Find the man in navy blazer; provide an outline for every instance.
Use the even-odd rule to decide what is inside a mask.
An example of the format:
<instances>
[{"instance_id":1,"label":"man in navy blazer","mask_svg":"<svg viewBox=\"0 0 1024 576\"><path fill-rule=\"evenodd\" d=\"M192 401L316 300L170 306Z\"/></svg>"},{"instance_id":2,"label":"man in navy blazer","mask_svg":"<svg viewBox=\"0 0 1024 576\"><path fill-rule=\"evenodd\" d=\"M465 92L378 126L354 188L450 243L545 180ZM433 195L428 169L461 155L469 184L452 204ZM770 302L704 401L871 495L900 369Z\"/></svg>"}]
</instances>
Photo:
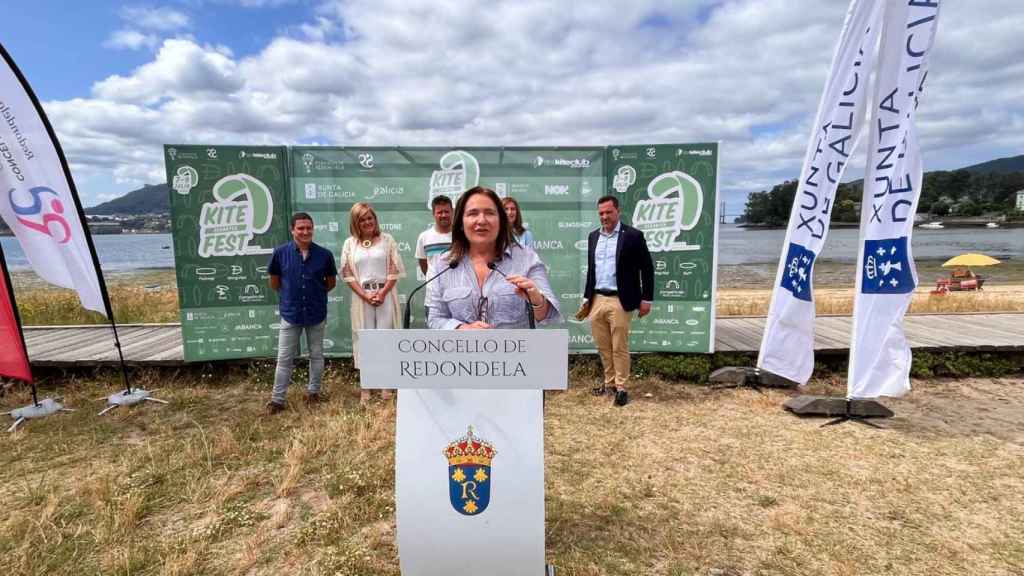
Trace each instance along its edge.
<instances>
[{"instance_id":1,"label":"man in navy blazer","mask_svg":"<svg viewBox=\"0 0 1024 576\"><path fill-rule=\"evenodd\" d=\"M598 211L601 227L588 236L588 266L584 297L589 304L592 333L602 360L604 377L603 384L592 391L599 396L612 391L615 405L624 407L628 402L627 382L630 372L629 336L631 313L636 309L640 318L650 313L654 293L654 266L643 232L621 222L618 198L608 195L598 199Z\"/></svg>"}]
</instances>

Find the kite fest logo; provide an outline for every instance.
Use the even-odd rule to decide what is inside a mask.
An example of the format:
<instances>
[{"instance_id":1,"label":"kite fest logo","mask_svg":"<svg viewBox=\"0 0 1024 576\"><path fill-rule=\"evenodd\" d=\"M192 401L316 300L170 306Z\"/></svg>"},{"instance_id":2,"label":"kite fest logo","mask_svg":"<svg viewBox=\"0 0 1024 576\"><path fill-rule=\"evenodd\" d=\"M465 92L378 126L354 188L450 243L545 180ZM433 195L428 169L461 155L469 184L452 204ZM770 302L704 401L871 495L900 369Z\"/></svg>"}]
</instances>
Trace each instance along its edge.
<instances>
[{"instance_id":1,"label":"kite fest logo","mask_svg":"<svg viewBox=\"0 0 1024 576\"><path fill-rule=\"evenodd\" d=\"M672 171L657 176L649 184L647 188L648 199L638 201L633 212L633 226L644 232L651 252L687 251L699 250L701 245L692 245L675 239L681 232L693 229L700 220L703 204L703 192L699 183L689 175L678 171Z\"/></svg>"},{"instance_id":2,"label":"kite fest logo","mask_svg":"<svg viewBox=\"0 0 1024 576\"><path fill-rule=\"evenodd\" d=\"M448 196L454 204L464 191L477 186L479 181L479 165L477 160L471 153L461 150L453 150L443 155L439 162L441 169L433 171L430 181L427 202L428 209L433 198L442 195Z\"/></svg>"},{"instance_id":3,"label":"kite fest logo","mask_svg":"<svg viewBox=\"0 0 1024 576\"><path fill-rule=\"evenodd\" d=\"M16 189L12 188L8 193L8 200L18 223L27 228L43 234L52 238L59 244L67 244L71 238L71 227L63 216L65 209L57 192L45 186L29 188L28 192L31 197L31 204L19 204L15 198ZM50 227L53 223L57 225L57 235L54 234L55 229ZM44 199L44 195L52 195L53 197Z\"/></svg>"},{"instance_id":4,"label":"kite fest logo","mask_svg":"<svg viewBox=\"0 0 1024 576\"><path fill-rule=\"evenodd\" d=\"M187 165L185 165L178 168L174 177L172 187L179 195L187 195L194 187L198 185L199 178L198 173L195 169Z\"/></svg>"},{"instance_id":5,"label":"kite fest logo","mask_svg":"<svg viewBox=\"0 0 1024 576\"><path fill-rule=\"evenodd\" d=\"M466 435L450 443L442 452L448 462L448 470L450 501L453 508L461 514L468 516L479 515L489 506L492 470L491 463L497 452L494 446L488 442L474 436L473 427L469 426Z\"/></svg>"},{"instance_id":6,"label":"kite fest logo","mask_svg":"<svg viewBox=\"0 0 1024 576\"><path fill-rule=\"evenodd\" d=\"M620 194L626 193L631 186L636 182L637 178L636 170L631 165L624 165L619 167L613 178L613 189Z\"/></svg>"},{"instance_id":7,"label":"kite fest logo","mask_svg":"<svg viewBox=\"0 0 1024 576\"><path fill-rule=\"evenodd\" d=\"M222 178L213 185L212 192L215 202L207 203L202 206L200 218L200 229L199 256L203 258L271 253L272 249L249 245L254 236L265 232L270 228L273 212L273 199L267 186L253 176L246 174L234 174Z\"/></svg>"}]
</instances>

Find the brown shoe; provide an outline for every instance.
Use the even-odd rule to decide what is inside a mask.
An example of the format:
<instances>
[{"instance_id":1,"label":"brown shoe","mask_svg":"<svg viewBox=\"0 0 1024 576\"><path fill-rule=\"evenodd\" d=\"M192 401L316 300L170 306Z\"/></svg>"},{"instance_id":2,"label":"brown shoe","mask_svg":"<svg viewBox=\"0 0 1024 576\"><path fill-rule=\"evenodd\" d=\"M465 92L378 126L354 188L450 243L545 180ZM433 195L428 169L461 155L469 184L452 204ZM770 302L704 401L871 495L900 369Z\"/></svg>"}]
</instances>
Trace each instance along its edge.
<instances>
[{"instance_id":1,"label":"brown shoe","mask_svg":"<svg viewBox=\"0 0 1024 576\"><path fill-rule=\"evenodd\" d=\"M266 404L266 410L268 415L273 415L283 411L286 409L285 405L281 404L271 401Z\"/></svg>"},{"instance_id":2,"label":"brown shoe","mask_svg":"<svg viewBox=\"0 0 1024 576\"><path fill-rule=\"evenodd\" d=\"M315 404L324 402L328 399L321 393L307 393L305 397L306 404Z\"/></svg>"}]
</instances>

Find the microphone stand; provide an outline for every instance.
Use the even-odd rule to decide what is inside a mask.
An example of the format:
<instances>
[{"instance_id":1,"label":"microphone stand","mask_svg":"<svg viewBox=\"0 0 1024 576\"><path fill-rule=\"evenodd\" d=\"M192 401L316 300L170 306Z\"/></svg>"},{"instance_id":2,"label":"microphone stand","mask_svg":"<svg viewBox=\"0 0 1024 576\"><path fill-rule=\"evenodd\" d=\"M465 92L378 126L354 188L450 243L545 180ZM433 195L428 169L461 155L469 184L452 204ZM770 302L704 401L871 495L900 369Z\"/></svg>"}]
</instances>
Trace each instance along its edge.
<instances>
[{"instance_id":1,"label":"microphone stand","mask_svg":"<svg viewBox=\"0 0 1024 576\"><path fill-rule=\"evenodd\" d=\"M537 330L537 319L534 318L534 306L529 301L528 295L526 298L526 316L529 320L529 330ZM542 413L548 408L548 399L547 390L541 390L541 411ZM509 277L506 274L500 270L495 262L487 262L487 268L496 272L501 275L507 281ZM548 567L553 573L555 568Z\"/></svg>"},{"instance_id":2,"label":"microphone stand","mask_svg":"<svg viewBox=\"0 0 1024 576\"><path fill-rule=\"evenodd\" d=\"M403 319L403 329L409 329L411 318L411 305L413 301L413 297L417 292L442 275L447 272L458 267L459 262L455 261L456 262L449 262L447 267L434 275L418 286L410 293L404 308Z\"/></svg>"}]
</instances>

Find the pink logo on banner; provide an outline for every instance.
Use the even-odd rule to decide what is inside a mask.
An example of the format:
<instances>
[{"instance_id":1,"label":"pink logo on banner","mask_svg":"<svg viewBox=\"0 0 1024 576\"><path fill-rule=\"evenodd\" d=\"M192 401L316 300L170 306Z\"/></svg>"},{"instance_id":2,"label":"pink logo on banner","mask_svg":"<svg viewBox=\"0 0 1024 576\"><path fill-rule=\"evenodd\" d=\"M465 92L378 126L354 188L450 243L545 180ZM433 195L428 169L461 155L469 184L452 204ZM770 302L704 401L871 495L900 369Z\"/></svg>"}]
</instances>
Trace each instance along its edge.
<instances>
[{"instance_id":1,"label":"pink logo on banner","mask_svg":"<svg viewBox=\"0 0 1024 576\"><path fill-rule=\"evenodd\" d=\"M9 201L12 208L17 215L17 221L26 227L49 236L64 245L71 239L71 228L63 216L64 208L58 193L46 186L32 187L29 191L32 197L32 203L28 205L20 205L16 203L14 198L15 188L11 189L8 194ZM50 226L55 223L59 225L62 237L55 236ZM54 196L47 205L43 198L43 194L50 194Z\"/></svg>"}]
</instances>

